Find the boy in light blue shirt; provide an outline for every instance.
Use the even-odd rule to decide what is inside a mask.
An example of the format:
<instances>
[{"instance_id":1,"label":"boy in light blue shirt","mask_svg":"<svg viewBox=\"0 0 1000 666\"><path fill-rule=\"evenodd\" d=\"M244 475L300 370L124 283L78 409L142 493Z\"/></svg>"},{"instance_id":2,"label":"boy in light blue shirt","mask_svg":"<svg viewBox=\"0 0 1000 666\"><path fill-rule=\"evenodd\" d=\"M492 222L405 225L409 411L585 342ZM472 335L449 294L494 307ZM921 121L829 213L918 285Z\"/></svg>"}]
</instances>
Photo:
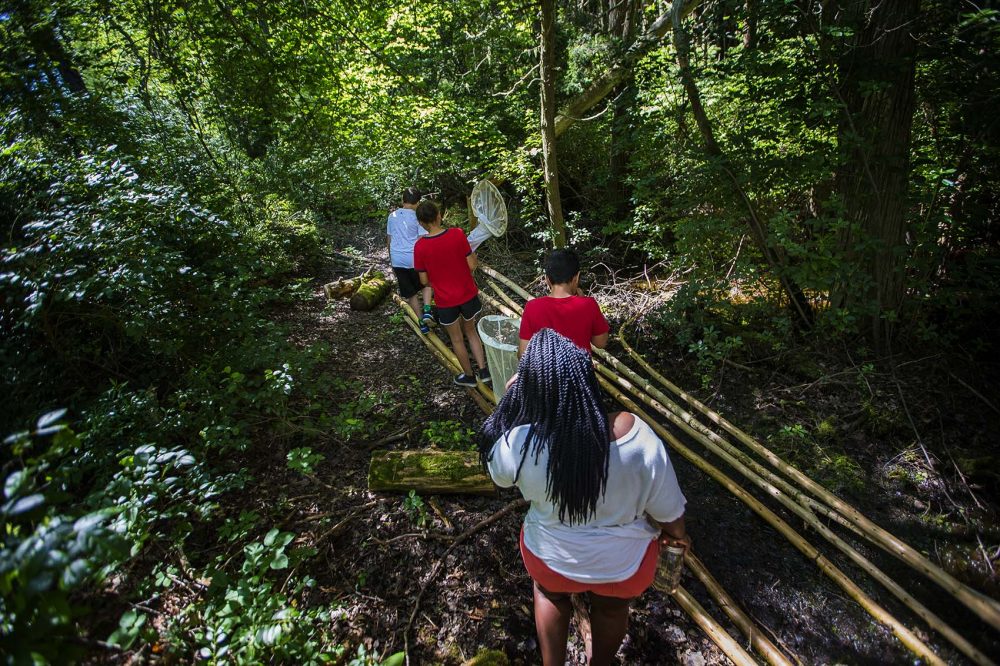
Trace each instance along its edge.
<instances>
[{"instance_id":1,"label":"boy in light blue shirt","mask_svg":"<svg viewBox=\"0 0 1000 666\"><path fill-rule=\"evenodd\" d=\"M414 270L413 255L414 245L419 237L428 234L417 221L415 210L421 198L420 193L412 187L403 192L401 206L389 214L387 222L387 243L392 269L396 278L400 294L420 317L420 330L425 334L429 332L428 324L432 320L431 303L432 289L428 286L423 288L418 273ZM422 292L423 306L421 311L419 293Z\"/></svg>"}]
</instances>

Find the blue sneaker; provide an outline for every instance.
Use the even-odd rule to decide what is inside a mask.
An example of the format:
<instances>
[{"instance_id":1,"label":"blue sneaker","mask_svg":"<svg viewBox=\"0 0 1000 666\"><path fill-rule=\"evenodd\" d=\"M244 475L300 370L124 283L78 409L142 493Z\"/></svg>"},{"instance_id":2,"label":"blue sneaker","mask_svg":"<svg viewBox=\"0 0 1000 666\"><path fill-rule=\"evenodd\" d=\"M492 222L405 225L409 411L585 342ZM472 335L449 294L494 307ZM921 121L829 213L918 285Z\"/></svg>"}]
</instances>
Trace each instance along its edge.
<instances>
[{"instance_id":1,"label":"blue sneaker","mask_svg":"<svg viewBox=\"0 0 1000 666\"><path fill-rule=\"evenodd\" d=\"M477 381L475 376L468 375L463 372L457 375L453 380L456 385L473 388L477 386Z\"/></svg>"},{"instance_id":2,"label":"blue sneaker","mask_svg":"<svg viewBox=\"0 0 1000 666\"><path fill-rule=\"evenodd\" d=\"M421 321L419 325L419 329L422 334L429 334L430 330L430 329L426 323L422 320Z\"/></svg>"}]
</instances>

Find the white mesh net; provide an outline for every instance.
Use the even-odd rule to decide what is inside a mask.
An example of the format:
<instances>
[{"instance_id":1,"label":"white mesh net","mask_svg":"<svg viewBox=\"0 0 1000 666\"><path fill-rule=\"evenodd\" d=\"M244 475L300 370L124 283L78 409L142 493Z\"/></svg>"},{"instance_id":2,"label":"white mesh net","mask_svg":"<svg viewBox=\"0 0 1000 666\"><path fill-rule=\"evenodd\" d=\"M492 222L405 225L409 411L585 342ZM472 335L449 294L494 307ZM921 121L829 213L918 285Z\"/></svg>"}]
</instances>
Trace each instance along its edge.
<instances>
[{"instance_id":1,"label":"white mesh net","mask_svg":"<svg viewBox=\"0 0 1000 666\"><path fill-rule=\"evenodd\" d=\"M507 381L516 373L518 364L517 347L520 320L500 315L487 315L480 319L477 326L484 347L491 376L493 380L492 387L498 401L504 393Z\"/></svg>"},{"instance_id":2,"label":"white mesh net","mask_svg":"<svg viewBox=\"0 0 1000 666\"><path fill-rule=\"evenodd\" d=\"M469 235L470 246L475 251L480 244L490 237L499 237L506 231L508 219L506 206L498 189L489 180L480 180L474 187L470 198L473 212L477 219L479 224Z\"/></svg>"}]
</instances>

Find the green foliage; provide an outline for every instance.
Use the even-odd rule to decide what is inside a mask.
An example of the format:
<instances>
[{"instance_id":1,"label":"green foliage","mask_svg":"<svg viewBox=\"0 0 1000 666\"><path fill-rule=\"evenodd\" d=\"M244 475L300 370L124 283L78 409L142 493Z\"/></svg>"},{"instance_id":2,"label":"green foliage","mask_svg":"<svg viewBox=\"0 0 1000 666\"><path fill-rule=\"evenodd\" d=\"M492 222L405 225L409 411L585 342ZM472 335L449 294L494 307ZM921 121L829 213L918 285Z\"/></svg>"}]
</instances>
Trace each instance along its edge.
<instances>
[{"instance_id":1,"label":"green foliage","mask_svg":"<svg viewBox=\"0 0 1000 666\"><path fill-rule=\"evenodd\" d=\"M5 439L3 445L10 457L22 463L4 479L4 502L0 510L4 526L0 556L0 650L18 662L29 662L38 659L54 661L67 656L69 648L60 640L72 636L79 609L74 607L72 595L85 586L100 582L127 553L126 543L120 533L119 510L109 503L102 506L89 506L71 503L67 491L77 470L74 463L83 452L78 437L62 422L67 410L58 410L39 417L34 430L20 432Z\"/></svg>"},{"instance_id":2,"label":"green foliage","mask_svg":"<svg viewBox=\"0 0 1000 666\"><path fill-rule=\"evenodd\" d=\"M424 528L428 522L428 516L424 501L414 490L410 490L408 494L403 501L403 508L408 514L411 520L417 527Z\"/></svg>"},{"instance_id":3,"label":"green foliage","mask_svg":"<svg viewBox=\"0 0 1000 666\"><path fill-rule=\"evenodd\" d=\"M304 474L309 474L313 473L314 466L325 458L322 454L314 453L310 447L300 447L292 450L287 454L287 464L289 468L300 472Z\"/></svg>"},{"instance_id":4,"label":"green foliage","mask_svg":"<svg viewBox=\"0 0 1000 666\"><path fill-rule=\"evenodd\" d=\"M428 445L446 450L475 450L474 430L454 419L428 421L422 432L422 438Z\"/></svg>"},{"instance_id":5,"label":"green foliage","mask_svg":"<svg viewBox=\"0 0 1000 666\"><path fill-rule=\"evenodd\" d=\"M210 663L242 663L274 660L306 664L329 663L338 657L338 651L325 649L325 632L329 622L329 608L302 608L295 600L316 583L312 578L286 575L275 578L273 574L295 566L302 556L286 550L294 538L293 534L272 529L261 540L249 544L243 549L244 559L237 576L232 577L220 570L211 571L211 583L205 598L194 602L182 610L170 627L171 649L192 652Z\"/></svg>"}]
</instances>

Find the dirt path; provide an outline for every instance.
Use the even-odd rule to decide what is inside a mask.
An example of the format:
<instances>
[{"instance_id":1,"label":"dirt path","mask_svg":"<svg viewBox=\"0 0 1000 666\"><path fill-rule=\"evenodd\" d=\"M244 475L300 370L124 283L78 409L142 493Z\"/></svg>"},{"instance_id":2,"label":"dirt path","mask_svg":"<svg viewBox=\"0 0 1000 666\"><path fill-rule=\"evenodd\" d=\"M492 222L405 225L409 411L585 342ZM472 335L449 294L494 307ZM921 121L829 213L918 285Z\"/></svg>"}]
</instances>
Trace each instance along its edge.
<instances>
[{"instance_id":1,"label":"dirt path","mask_svg":"<svg viewBox=\"0 0 1000 666\"><path fill-rule=\"evenodd\" d=\"M494 498L454 497L415 498L369 493L365 483L372 445L389 436L397 436L390 448L425 447L430 439L465 441L484 415L400 319L391 298L370 313L352 312L344 300L327 306L319 285L344 274L332 270L314 281L313 297L288 316L300 343L323 341L330 345L328 372L337 379L330 399L340 407L340 415L318 452L326 457L307 482L280 472L269 481L279 487L260 488L258 502L283 502L290 510L285 524L298 528L320 550L309 573L319 581L311 602L335 607L333 632L340 641L383 655L403 648L402 633L424 579L449 544L426 533L459 534L516 498L509 492ZM912 659L884 627L877 625L794 549L731 496L675 455L673 459L689 502L689 524L697 552L719 580L776 639L804 663L912 663ZM528 580L516 548L521 515L510 515L458 547L428 588L410 635L413 663L460 664L485 647L503 650L514 663L538 663ZM672 600L651 591L635 602L629 634L619 656L624 664L727 664L719 651ZM380 224L349 230L352 235L337 247L354 246L359 266L385 267L386 253ZM684 583L718 620L725 618L689 576ZM907 617L889 597L866 582L864 588L899 616ZM920 634L952 662L962 663L940 640ZM582 646L573 633L569 663L583 664ZM865 552L894 573L894 564L876 553ZM918 580L913 585L929 596L935 593ZM806 535L819 546L818 536Z\"/></svg>"}]
</instances>

